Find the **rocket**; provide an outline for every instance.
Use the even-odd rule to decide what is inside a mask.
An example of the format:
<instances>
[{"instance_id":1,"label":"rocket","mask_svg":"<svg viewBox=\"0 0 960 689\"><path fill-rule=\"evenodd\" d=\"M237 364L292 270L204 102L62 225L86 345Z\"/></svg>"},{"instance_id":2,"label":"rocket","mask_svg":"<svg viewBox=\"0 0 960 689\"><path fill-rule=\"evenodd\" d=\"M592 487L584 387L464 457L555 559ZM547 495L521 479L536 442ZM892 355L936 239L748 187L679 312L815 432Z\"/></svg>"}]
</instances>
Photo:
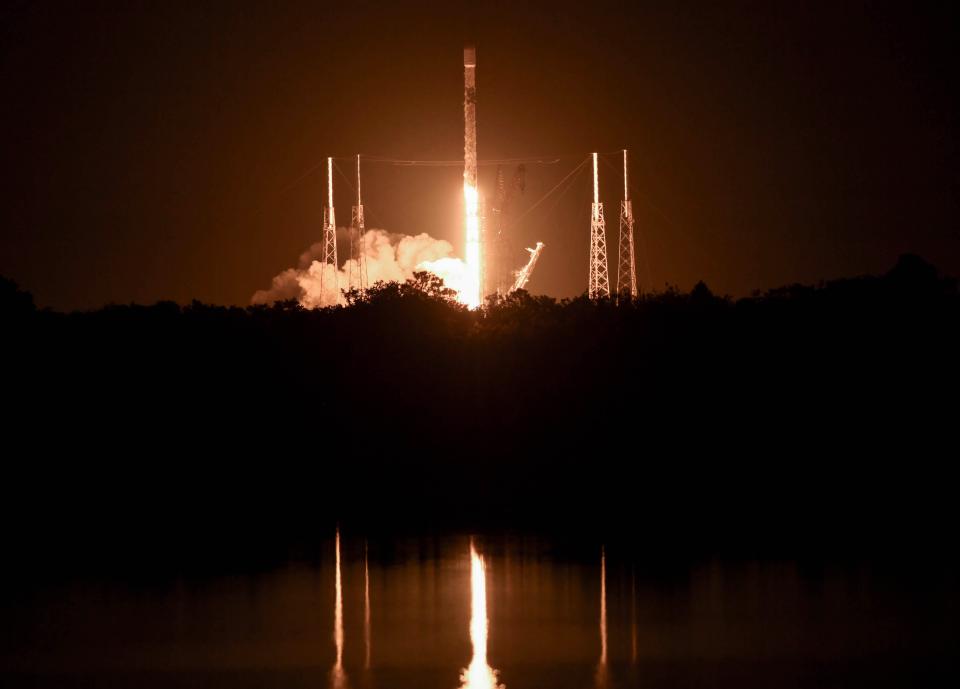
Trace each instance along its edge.
<instances>
[{"instance_id":1,"label":"rocket","mask_svg":"<svg viewBox=\"0 0 960 689\"><path fill-rule=\"evenodd\" d=\"M464 183L470 187L477 188L476 120L476 49L472 44L464 47L464 119L465 123L464 144Z\"/></svg>"},{"instance_id":2,"label":"rocket","mask_svg":"<svg viewBox=\"0 0 960 689\"><path fill-rule=\"evenodd\" d=\"M468 44L464 49L464 119L465 125L464 150L465 247L466 261L468 274L461 300L472 308L482 305L482 268L479 205L479 197L477 185L476 120L476 48Z\"/></svg>"}]
</instances>

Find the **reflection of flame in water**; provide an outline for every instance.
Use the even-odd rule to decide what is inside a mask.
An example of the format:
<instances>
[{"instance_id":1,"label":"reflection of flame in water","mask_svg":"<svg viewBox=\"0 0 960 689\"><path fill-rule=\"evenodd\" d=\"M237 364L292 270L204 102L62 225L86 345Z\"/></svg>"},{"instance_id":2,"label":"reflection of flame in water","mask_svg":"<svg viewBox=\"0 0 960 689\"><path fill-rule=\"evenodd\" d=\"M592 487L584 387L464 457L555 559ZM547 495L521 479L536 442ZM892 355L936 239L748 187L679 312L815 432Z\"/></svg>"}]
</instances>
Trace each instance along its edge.
<instances>
[{"instance_id":1,"label":"reflection of flame in water","mask_svg":"<svg viewBox=\"0 0 960 689\"><path fill-rule=\"evenodd\" d=\"M337 529L335 543L336 547L335 602L334 639L336 647L336 661L331 673L331 686L339 688L346 686L346 677L343 666L343 644L344 640L343 625L343 606L341 572L340 541L339 529Z\"/></svg>"},{"instance_id":2,"label":"reflection of flame in water","mask_svg":"<svg viewBox=\"0 0 960 689\"><path fill-rule=\"evenodd\" d=\"M487 664L487 641L488 623L486 601L485 568L484 560L477 552L471 539L471 613L470 632L473 654L470 666L461 673L461 689L503 689L503 685L497 683L496 671Z\"/></svg>"},{"instance_id":3,"label":"reflection of flame in water","mask_svg":"<svg viewBox=\"0 0 960 689\"><path fill-rule=\"evenodd\" d=\"M601 548L601 589L600 612L600 620L599 625L601 644L601 653L597 669L595 681L597 687L605 686L607 682L607 622L606 589L605 550Z\"/></svg>"},{"instance_id":4,"label":"reflection of flame in water","mask_svg":"<svg viewBox=\"0 0 960 689\"><path fill-rule=\"evenodd\" d=\"M636 604L636 592L635 569L631 574L631 662L635 664L637 661L637 627Z\"/></svg>"},{"instance_id":5,"label":"reflection of flame in water","mask_svg":"<svg viewBox=\"0 0 960 689\"><path fill-rule=\"evenodd\" d=\"M364 601L364 626L365 648L365 668L369 670L371 663L371 635L370 612L369 572L368 561L368 546L365 542L364 579L365 598Z\"/></svg>"}]
</instances>

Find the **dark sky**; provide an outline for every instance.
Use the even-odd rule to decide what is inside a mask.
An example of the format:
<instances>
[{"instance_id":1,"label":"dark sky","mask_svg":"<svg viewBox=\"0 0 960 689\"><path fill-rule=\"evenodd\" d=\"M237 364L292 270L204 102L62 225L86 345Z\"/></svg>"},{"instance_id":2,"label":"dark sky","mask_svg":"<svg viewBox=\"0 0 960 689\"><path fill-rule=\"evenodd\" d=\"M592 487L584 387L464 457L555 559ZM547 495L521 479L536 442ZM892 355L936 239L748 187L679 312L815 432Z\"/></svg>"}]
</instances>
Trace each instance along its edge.
<instances>
[{"instance_id":1,"label":"dark sky","mask_svg":"<svg viewBox=\"0 0 960 689\"><path fill-rule=\"evenodd\" d=\"M0 271L34 293L40 305L63 309L166 299L244 304L321 235L322 157L366 154L419 159L462 158L462 44L469 39L478 44L478 137L480 158L564 155L555 167L530 167L527 190L514 206L521 215L591 150L631 149L642 285L688 287L702 278L717 292L743 296L756 288L886 270L901 252L918 252L948 273L960 274L957 75L951 65L959 22L947 3L662 3L393 3L125 2L5 2L0 9L0 114L4 170L0 228ZM396 168L372 165L365 185L368 225L450 239L461 254L460 168ZM524 216L515 229L518 244L548 244L529 289L560 297L581 293L586 287L589 226L589 180L582 174L573 188ZM613 262L621 181L613 159L600 168ZM340 185L337 211L342 223L349 216L350 195ZM482 169L481 187L492 182L493 168Z\"/></svg>"}]
</instances>

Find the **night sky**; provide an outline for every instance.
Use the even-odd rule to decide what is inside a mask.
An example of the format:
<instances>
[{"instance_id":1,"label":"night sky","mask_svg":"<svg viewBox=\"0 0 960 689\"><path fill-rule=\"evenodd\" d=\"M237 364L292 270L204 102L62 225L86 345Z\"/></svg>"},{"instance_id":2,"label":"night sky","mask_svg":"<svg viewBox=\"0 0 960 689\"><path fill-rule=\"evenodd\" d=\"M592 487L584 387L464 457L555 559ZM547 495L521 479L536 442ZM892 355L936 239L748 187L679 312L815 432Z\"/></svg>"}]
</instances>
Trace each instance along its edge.
<instances>
[{"instance_id":1,"label":"night sky","mask_svg":"<svg viewBox=\"0 0 960 689\"><path fill-rule=\"evenodd\" d=\"M394 3L6 2L0 8L0 117L4 170L0 225L0 272L33 292L40 306L69 309L165 299L243 304L321 236L322 157L343 156L340 167L350 175L348 156L362 154L415 159L462 159L462 45L468 39L478 45L478 144L480 159L525 156L561 157L555 166L530 166L526 190L513 209L521 215L591 151L631 150L640 277L644 289L688 288L701 278L717 292L741 297L755 289L888 270L901 252L917 252L947 273L960 274L960 219L957 75L952 65L959 22L947 3L697 3L477 3ZM462 256L462 168L395 168L371 163L364 184L369 227L449 239ZM524 216L515 229L517 244L547 243L529 290L563 298L586 289L589 228L589 179L582 173L573 188ZM613 275L621 178L613 155L600 168ZM337 178L337 215L343 225L350 217L350 189ZM481 191L490 189L494 167L481 169Z\"/></svg>"}]
</instances>

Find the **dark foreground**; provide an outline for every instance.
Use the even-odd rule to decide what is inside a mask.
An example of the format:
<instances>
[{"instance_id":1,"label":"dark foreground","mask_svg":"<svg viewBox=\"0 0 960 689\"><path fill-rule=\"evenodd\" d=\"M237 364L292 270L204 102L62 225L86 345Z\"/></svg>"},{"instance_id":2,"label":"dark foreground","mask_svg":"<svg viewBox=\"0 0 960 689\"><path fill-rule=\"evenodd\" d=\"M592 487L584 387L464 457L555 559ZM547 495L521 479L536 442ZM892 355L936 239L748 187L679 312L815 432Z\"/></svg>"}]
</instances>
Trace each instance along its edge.
<instances>
[{"instance_id":1,"label":"dark foreground","mask_svg":"<svg viewBox=\"0 0 960 689\"><path fill-rule=\"evenodd\" d=\"M344 523L381 535L484 529L520 529L565 536L590 533L599 526L627 542L643 528L642 548L686 558L713 555L908 558L919 552L949 559L956 508L955 468L960 306L957 284L915 257L905 257L888 275L838 281L817 287L792 286L738 301L713 296L702 284L688 294L670 291L619 304L518 295L474 314L451 303L442 287L428 281L382 287L352 307L309 312L289 303L243 309L202 305L112 306L92 313L41 313L8 285L3 296L6 472L3 507L7 549L42 572L91 568L226 567L278 561L313 542L318 524Z\"/></svg>"},{"instance_id":2,"label":"dark foreground","mask_svg":"<svg viewBox=\"0 0 960 689\"><path fill-rule=\"evenodd\" d=\"M738 301L714 297L704 286L625 302L556 301L522 294L473 314L457 306L430 280L380 287L351 307L309 312L290 304L246 309L193 305L116 306L85 314L39 312L9 282L1 285L4 375L3 575L0 579L0 677L4 686L455 688L470 657L468 532L487 557L491 663L508 689L618 687L952 687L957 685L956 438L960 301L956 285L916 258L905 257L889 275L793 287ZM344 666L334 675L333 528L343 530ZM369 544L372 662L365 664L363 569ZM602 663L602 629L609 634L608 660ZM598 554L606 552L604 585Z\"/></svg>"}]
</instances>

